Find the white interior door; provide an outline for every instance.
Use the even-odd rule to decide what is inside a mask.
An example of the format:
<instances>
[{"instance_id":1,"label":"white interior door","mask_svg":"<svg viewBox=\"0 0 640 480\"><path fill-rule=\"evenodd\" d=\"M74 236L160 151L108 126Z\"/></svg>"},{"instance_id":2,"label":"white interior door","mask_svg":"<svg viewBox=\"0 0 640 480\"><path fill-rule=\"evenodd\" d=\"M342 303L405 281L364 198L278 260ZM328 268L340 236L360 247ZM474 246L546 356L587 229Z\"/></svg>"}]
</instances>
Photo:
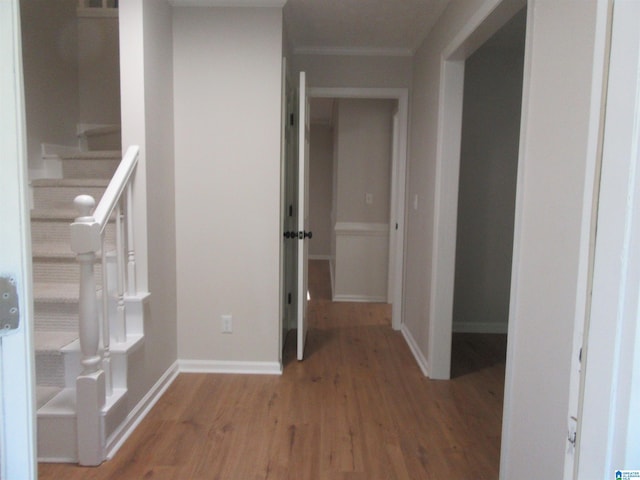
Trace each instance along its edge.
<instances>
[{"instance_id":1,"label":"white interior door","mask_svg":"<svg viewBox=\"0 0 640 480\"><path fill-rule=\"evenodd\" d=\"M28 219L25 154L24 109L18 0L2 0L0 4L0 97L0 149L2 156L0 163L0 223L2 230L0 237L0 275L4 280L0 284L2 290L0 311L2 331L0 335L0 479L35 479L37 473L35 439L34 370L33 365L30 234ZM16 329L6 329L5 325L14 325L16 317L19 321Z\"/></svg>"},{"instance_id":2,"label":"white interior door","mask_svg":"<svg viewBox=\"0 0 640 480\"><path fill-rule=\"evenodd\" d=\"M304 350L308 326L307 319L308 291L308 238L310 237L309 226L308 182L309 176L309 107L306 85L306 73L301 71L299 83L298 150L298 236L297 295L297 358L301 361L304 357Z\"/></svg>"}]
</instances>

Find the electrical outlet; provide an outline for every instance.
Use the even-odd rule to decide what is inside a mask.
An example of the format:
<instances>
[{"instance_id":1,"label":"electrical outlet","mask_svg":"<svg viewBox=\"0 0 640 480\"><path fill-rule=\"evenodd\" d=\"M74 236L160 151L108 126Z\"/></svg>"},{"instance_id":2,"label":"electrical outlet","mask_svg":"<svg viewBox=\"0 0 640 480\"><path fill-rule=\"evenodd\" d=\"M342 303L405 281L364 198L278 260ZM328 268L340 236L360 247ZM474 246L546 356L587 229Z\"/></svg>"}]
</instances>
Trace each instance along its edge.
<instances>
[{"instance_id":1,"label":"electrical outlet","mask_svg":"<svg viewBox=\"0 0 640 480\"><path fill-rule=\"evenodd\" d=\"M222 315L221 318L221 332L224 333L232 333L232 315L226 314L228 315Z\"/></svg>"}]
</instances>

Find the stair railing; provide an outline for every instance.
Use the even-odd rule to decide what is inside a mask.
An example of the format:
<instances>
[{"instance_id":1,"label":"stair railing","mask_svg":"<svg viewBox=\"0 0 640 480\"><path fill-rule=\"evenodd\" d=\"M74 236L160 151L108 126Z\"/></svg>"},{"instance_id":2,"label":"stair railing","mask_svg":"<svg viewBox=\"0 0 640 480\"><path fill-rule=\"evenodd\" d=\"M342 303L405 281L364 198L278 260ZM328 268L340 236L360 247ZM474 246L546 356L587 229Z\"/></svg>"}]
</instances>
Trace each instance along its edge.
<instances>
[{"instance_id":1,"label":"stair railing","mask_svg":"<svg viewBox=\"0 0 640 480\"><path fill-rule=\"evenodd\" d=\"M116 229L116 292L117 302L113 336L116 342L126 342L126 327L125 294L134 295L136 291L135 284L135 250L133 230L133 182L139 155L139 146L130 146L122 159L96 208L94 198L88 195L78 195L73 202L80 214L71 225L71 249L75 254L80 267L79 305L79 335L82 371L76 380L76 403L78 443L78 457L80 465L99 465L104 459L104 451L101 415L107 396L112 394L110 346L112 336L109 311L108 271L105 236L107 226L113 218ZM94 271L94 265L99 252L102 257L102 315L99 314L99 304Z\"/></svg>"}]
</instances>

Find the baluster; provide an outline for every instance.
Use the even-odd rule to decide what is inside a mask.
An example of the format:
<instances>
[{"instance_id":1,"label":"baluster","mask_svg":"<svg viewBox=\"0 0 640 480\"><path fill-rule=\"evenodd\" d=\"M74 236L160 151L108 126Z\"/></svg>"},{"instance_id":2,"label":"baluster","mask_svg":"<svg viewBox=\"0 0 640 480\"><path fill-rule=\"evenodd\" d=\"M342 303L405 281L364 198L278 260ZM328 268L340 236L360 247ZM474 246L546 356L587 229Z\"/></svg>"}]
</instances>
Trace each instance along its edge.
<instances>
[{"instance_id":1,"label":"baluster","mask_svg":"<svg viewBox=\"0 0 640 480\"><path fill-rule=\"evenodd\" d=\"M103 234L102 239L101 253L102 259L102 335L103 351L102 366L105 373L105 384L107 396L113 395L113 387L110 350L110 329L108 304L109 300L108 283L107 258L105 237Z\"/></svg>"},{"instance_id":2,"label":"baluster","mask_svg":"<svg viewBox=\"0 0 640 480\"><path fill-rule=\"evenodd\" d=\"M125 272L124 229L124 220L122 210L122 201L119 201L116 208L116 266L117 270L116 279L116 288L117 302L116 315L118 328L117 329L117 342L126 342L126 325L124 292Z\"/></svg>"},{"instance_id":3,"label":"baluster","mask_svg":"<svg viewBox=\"0 0 640 480\"><path fill-rule=\"evenodd\" d=\"M128 259L127 271L128 275L127 282L127 291L130 296L134 296L136 293L136 271L135 256L134 233L133 197L132 184L131 180L127 186L126 210L127 222L127 237Z\"/></svg>"},{"instance_id":4,"label":"baluster","mask_svg":"<svg viewBox=\"0 0 640 480\"><path fill-rule=\"evenodd\" d=\"M99 327L94 268L96 245L95 238L91 238L91 229L96 223L91 213L95 205L95 200L89 195L79 195L74 201L75 206L80 214L76 219L74 223L79 233L76 239L79 248L75 249L80 268L79 307L79 337L82 354L83 376L96 372L101 361L99 353ZM84 234L88 240L84 241L79 237ZM72 245L74 231L72 227Z\"/></svg>"}]
</instances>

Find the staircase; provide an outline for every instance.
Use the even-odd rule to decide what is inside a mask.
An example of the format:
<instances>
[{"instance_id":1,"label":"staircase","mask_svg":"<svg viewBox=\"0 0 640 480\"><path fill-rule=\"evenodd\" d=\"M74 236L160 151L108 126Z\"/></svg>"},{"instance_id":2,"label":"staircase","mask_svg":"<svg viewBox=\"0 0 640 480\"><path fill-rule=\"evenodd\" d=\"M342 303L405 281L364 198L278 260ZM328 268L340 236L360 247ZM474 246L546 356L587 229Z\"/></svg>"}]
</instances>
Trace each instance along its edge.
<instances>
[{"instance_id":1,"label":"staircase","mask_svg":"<svg viewBox=\"0 0 640 480\"><path fill-rule=\"evenodd\" d=\"M99 333L99 372L105 372L96 389L98 398L95 409L99 417L95 421L98 439L97 460L82 460L82 444L91 440L81 438L84 420L79 421L78 379L86 372L80 340L80 268L76 254L71 249L71 225L80 214L73 206L77 195L91 195L98 204L122 159L121 150L93 150L61 155L54 159L61 167L62 178L32 180L33 204L31 220L33 263L36 368L38 420L38 459L45 461L97 464L106 458L110 442L127 415L127 374L129 357L142 343L142 309L118 293L118 284L113 273L116 269L116 213L111 214L102 239L102 245L93 262L97 316L95 331ZM118 307L126 324L114 329L112 325L118 315ZM104 139L104 130L97 129L98 140ZM92 143L85 137L81 144L86 147ZM132 306L125 311L127 303Z\"/></svg>"}]
</instances>

